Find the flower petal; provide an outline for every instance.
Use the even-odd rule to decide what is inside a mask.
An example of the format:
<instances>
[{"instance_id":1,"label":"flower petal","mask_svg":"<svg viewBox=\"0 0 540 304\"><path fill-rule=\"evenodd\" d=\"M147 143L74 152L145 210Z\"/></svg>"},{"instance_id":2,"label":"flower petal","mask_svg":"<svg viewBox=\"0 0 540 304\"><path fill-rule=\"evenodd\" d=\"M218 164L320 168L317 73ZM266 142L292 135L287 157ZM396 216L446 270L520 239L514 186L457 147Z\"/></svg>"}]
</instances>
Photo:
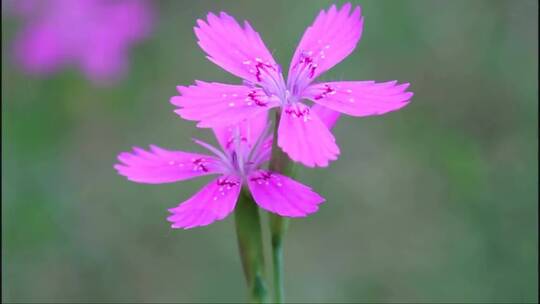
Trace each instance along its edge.
<instances>
[{"instance_id":1,"label":"flower petal","mask_svg":"<svg viewBox=\"0 0 540 304\"><path fill-rule=\"evenodd\" d=\"M279 71L279 68L259 35L245 20L243 29L234 18L223 12L220 12L219 16L209 13L206 21L199 19L194 30L200 46L208 55L208 59L229 72L237 76L255 83L260 81L260 77L261 69L270 69L275 71Z\"/></svg>"},{"instance_id":2,"label":"flower petal","mask_svg":"<svg viewBox=\"0 0 540 304\"><path fill-rule=\"evenodd\" d=\"M252 118L244 120L237 124L224 127L213 128L214 133L223 150L229 150L234 149L234 141L236 137L243 143L247 144L247 148L251 150L267 126L268 122L268 112L264 111L253 116Z\"/></svg>"},{"instance_id":3,"label":"flower petal","mask_svg":"<svg viewBox=\"0 0 540 304\"><path fill-rule=\"evenodd\" d=\"M341 113L330 109L327 107L318 104L314 104L311 108L311 111L317 115L320 119L326 126L328 129L332 129L337 122L341 114Z\"/></svg>"},{"instance_id":4,"label":"flower petal","mask_svg":"<svg viewBox=\"0 0 540 304\"><path fill-rule=\"evenodd\" d=\"M351 4L347 3L338 10L334 4L326 11L322 10L317 17L311 26L307 28L295 52L290 65L288 82L291 89L296 85L303 87L312 80L341 61L351 53L360 39L363 27L363 17L361 17L361 11L358 5L351 11Z\"/></svg>"},{"instance_id":5,"label":"flower petal","mask_svg":"<svg viewBox=\"0 0 540 304\"><path fill-rule=\"evenodd\" d=\"M339 149L335 142L335 139L333 135L315 113L310 112L310 110L305 104L297 103L283 109L278 130L278 144L289 156L293 160L299 162L309 167L319 166L326 167L329 160L335 160L339 154Z\"/></svg>"},{"instance_id":6,"label":"flower petal","mask_svg":"<svg viewBox=\"0 0 540 304\"><path fill-rule=\"evenodd\" d=\"M219 173L220 171L220 164L218 160L211 156L180 151L173 151L150 145L150 152L137 147L134 148L132 153L128 152L124 152L118 155L119 163L114 166L118 173L128 178L128 180L135 182L152 184L169 183L188 179L200 176Z\"/></svg>"},{"instance_id":7,"label":"flower petal","mask_svg":"<svg viewBox=\"0 0 540 304\"><path fill-rule=\"evenodd\" d=\"M296 181L286 176L264 170L260 170L254 172L248 176L248 186L256 203L262 208L268 211L287 217L303 217L318 210L318 205L325 201L324 198L313 192L311 188Z\"/></svg>"},{"instance_id":8,"label":"flower petal","mask_svg":"<svg viewBox=\"0 0 540 304\"><path fill-rule=\"evenodd\" d=\"M173 214L166 219L172 223L171 228L179 228L188 229L200 226L205 226L215 221L223 219L232 212L236 204L241 188L241 184L239 178L234 176L222 176L209 183L193 196L176 207L168 210Z\"/></svg>"},{"instance_id":9,"label":"flower petal","mask_svg":"<svg viewBox=\"0 0 540 304\"><path fill-rule=\"evenodd\" d=\"M268 97L260 88L252 88L241 85L234 85L218 83L209 83L196 80L196 84L188 87L182 86L176 87L181 95L172 97L170 102L180 108L174 111L184 119L198 121L198 127L221 127L236 124L246 119L279 105L279 101L274 97Z\"/></svg>"},{"instance_id":10,"label":"flower petal","mask_svg":"<svg viewBox=\"0 0 540 304\"><path fill-rule=\"evenodd\" d=\"M346 81L344 82L330 82L313 85L306 89L304 97L313 100L314 102L327 107L336 111L355 116L367 116L384 114L388 112L397 110L407 105L414 93L405 91L410 84L406 83L397 85L397 81L393 81L381 83L376 83L373 81Z\"/></svg>"}]
</instances>

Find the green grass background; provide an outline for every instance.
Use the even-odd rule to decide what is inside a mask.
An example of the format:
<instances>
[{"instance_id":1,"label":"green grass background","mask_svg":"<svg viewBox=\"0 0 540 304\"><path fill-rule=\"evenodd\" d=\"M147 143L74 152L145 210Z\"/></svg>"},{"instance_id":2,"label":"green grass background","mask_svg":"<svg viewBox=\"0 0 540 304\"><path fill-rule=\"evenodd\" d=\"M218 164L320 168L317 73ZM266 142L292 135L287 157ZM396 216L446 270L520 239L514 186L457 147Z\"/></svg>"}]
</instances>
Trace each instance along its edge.
<instances>
[{"instance_id":1,"label":"green grass background","mask_svg":"<svg viewBox=\"0 0 540 304\"><path fill-rule=\"evenodd\" d=\"M314 188L328 200L316 215L292 221L286 243L286 298L292 302L538 302L538 228L538 1L461 0L369 1L354 1L362 6L365 22L363 36L354 53L321 78L325 80L397 80L411 83L414 99L406 109L379 117L360 118L342 117L334 132L343 153L328 169L300 169L298 179ZM128 182L113 171L116 154L136 145L156 144L167 148L199 151L189 139L194 136L213 141L211 133L177 117L168 101L178 84L189 84L195 79L237 83L238 79L209 62L197 45L191 27L209 11L225 10L240 19L249 19L283 67L287 65L300 36L320 9L328 7L330 1L162 1L151 2L158 13L152 37L131 50L129 75L113 87L95 87L73 68L45 78L26 75L14 64L11 44L21 23L3 12L2 20L2 300L8 302L237 302L247 297L236 245L233 217L204 228L187 231L169 229L166 210L191 196L208 178L166 185L142 185Z\"/></svg>"}]
</instances>

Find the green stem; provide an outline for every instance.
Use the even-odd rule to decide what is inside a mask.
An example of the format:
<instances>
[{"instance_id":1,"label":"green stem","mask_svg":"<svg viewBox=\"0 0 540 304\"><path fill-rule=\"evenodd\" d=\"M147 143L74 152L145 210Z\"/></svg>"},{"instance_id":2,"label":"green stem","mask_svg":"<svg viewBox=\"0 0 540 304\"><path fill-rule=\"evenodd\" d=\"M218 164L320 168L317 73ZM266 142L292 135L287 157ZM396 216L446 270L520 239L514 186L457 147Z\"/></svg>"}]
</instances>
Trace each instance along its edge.
<instances>
[{"instance_id":1,"label":"green stem","mask_svg":"<svg viewBox=\"0 0 540 304\"><path fill-rule=\"evenodd\" d=\"M285 233L287 229L288 223L288 219L278 216L280 215L270 214L271 239L272 249L273 273L274 301L277 303L284 303L284 293L283 274L284 270L283 261L283 242Z\"/></svg>"},{"instance_id":2,"label":"green stem","mask_svg":"<svg viewBox=\"0 0 540 304\"><path fill-rule=\"evenodd\" d=\"M274 299L276 303L284 303L284 293L283 274L284 270L283 261L283 247L284 237L287 230L289 220L288 219L273 213L269 215L272 250ZM280 111L275 111L275 122L273 139L272 152L269 168L271 171L280 173L289 176L293 175L294 165L285 153L277 146L278 132L277 133L280 119Z\"/></svg>"},{"instance_id":3,"label":"green stem","mask_svg":"<svg viewBox=\"0 0 540 304\"><path fill-rule=\"evenodd\" d=\"M235 211L235 222L240 254L244 272L248 287L250 303L263 303L267 302L267 290L264 275L264 260L260 219L257 206L250 195L242 190Z\"/></svg>"}]
</instances>

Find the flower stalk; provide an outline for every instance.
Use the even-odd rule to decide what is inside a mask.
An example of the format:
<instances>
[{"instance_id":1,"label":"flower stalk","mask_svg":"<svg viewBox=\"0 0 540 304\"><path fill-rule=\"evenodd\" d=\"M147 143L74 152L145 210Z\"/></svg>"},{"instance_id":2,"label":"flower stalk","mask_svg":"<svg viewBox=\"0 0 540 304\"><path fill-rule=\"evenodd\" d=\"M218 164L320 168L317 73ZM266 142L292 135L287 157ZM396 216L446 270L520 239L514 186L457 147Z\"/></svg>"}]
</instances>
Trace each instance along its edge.
<instances>
[{"instance_id":1,"label":"flower stalk","mask_svg":"<svg viewBox=\"0 0 540 304\"><path fill-rule=\"evenodd\" d=\"M285 233L287 229L288 225L288 219L274 214L270 214L270 222L272 254L273 270L273 283L274 299L275 303L284 303L284 280L283 276L284 272L283 259L283 244Z\"/></svg>"},{"instance_id":2,"label":"flower stalk","mask_svg":"<svg viewBox=\"0 0 540 304\"><path fill-rule=\"evenodd\" d=\"M264 303L268 302L268 296L266 284L264 277L264 260L260 219L258 208L256 204L249 193L242 191L239 198L235 211L235 223L239 249L245 277L247 282L249 297L251 303Z\"/></svg>"},{"instance_id":3,"label":"flower stalk","mask_svg":"<svg viewBox=\"0 0 540 304\"><path fill-rule=\"evenodd\" d=\"M272 259L273 265L273 279L274 301L277 303L284 303L284 284L283 245L285 234L287 230L289 219L272 213L269 216L271 240ZM286 154L277 146L278 136L278 128L281 116L279 110L276 110L272 148L272 154L269 167L269 169L287 176L293 176L294 165Z\"/></svg>"}]
</instances>

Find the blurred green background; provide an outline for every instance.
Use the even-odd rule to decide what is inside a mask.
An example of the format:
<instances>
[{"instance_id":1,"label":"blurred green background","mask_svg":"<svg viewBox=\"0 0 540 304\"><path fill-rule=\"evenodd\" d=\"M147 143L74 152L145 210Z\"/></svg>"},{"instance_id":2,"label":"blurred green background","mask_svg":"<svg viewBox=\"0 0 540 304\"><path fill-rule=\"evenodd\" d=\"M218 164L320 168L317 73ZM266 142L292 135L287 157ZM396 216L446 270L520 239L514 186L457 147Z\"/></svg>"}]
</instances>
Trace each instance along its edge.
<instances>
[{"instance_id":1,"label":"blurred green background","mask_svg":"<svg viewBox=\"0 0 540 304\"><path fill-rule=\"evenodd\" d=\"M359 1L365 17L364 36L353 54L325 75L322 80L396 80L410 82L414 100L406 109L383 116L358 119L344 116L334 130L343 155L327 169L301 169L298 178L328 199L319 212L309 218L292 221L286 243L286 296L289 302L537 302L538 206L538 1L443 1L421 0L417 1ZM169 229L166 210L191 196L208 178L167 185L144 185L128 182L112 169L117 154L136 145L156 144L167 148L199 151L189 139L194 136L212 141L211 133L177 117L168 101L178 84L189 84L195 79L238 83L238 79L209 62L197 45L192 30L196 20L210 11L226 10L238 18L250 20L282 66L287 66L300 36L321 8L329 7L330 1L153 1L157 16L152 37L130 51L131 73L112 87L94 87L77 71L70 68L47 78L27 76L13 62L11 44L21 23L3 13L2 26L2 300L6 302L237 302L247 297L236 245L233 216L204 228L185 231Z\"/></svg>"}]
</instances>

